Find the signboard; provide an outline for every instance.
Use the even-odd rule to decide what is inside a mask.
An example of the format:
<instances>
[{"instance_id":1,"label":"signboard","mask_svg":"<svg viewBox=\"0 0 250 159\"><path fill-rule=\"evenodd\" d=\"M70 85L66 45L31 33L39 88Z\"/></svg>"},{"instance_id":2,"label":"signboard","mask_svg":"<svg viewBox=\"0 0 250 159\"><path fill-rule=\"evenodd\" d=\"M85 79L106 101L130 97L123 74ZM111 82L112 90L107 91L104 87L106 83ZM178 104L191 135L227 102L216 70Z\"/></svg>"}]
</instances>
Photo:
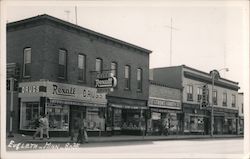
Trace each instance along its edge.
<instances>
[{"instance_id":1,"label":"signboard","mask_svg":"<svg viewBox=\"0 0 250 159\"><path fill-rule=\"evenodd\" d=\"M104 72L102 73L98 73L96 77L95 83L95 87L97 88L98 93L102 93L107 92L105 93L112 92L113 92L114 89L117 85L117 79L118 78L114 77L113 73L108 72Z\"/></svg>"},{"instance_id":2,"label":"signboard","mask_svg":"<svg viewBox=\"0 0 250 159\"><path fill-rule=\"evenodd\" d=\"M30 82L20 83L19 86L20 91L19 96L20 98L24 97L39 96L47 97L52 99L73 101L78 102L98 103L99 104L107 103L106 97L106 93L98 93L96 88L87 87L76 85L67 84L48 81L44 81L40 82Z\"/></svg>"},{"instance_id":3,"label":"signboard","mask_svg":"<svg viewBox=\"0 0 250 159\"><path fill-rule=\"evenodd\" d=\"M174 100L159 98L153 97L149 97L148 104L150 107L165 108L177 109L181 109L181 102L178 100Z\"/></svg>"}]
</instances>

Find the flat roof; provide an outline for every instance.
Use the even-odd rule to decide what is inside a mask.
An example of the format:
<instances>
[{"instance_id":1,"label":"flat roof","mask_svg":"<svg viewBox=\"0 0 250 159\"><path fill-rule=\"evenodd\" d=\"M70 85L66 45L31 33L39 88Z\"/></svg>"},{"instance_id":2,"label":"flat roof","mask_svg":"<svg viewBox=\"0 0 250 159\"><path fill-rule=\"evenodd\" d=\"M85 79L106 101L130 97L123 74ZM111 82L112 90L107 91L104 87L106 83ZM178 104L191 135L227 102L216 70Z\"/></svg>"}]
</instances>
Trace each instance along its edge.
<instances>
[{"instance_id":1,"label":"flat roof","mask_svg":"<svg viewBox=\"0 0 250 159\"><path fill-rule=\"evenodd\" d=\"M76 30L85 32L91 34L95 36L101 37L108 40L124 45L141 51L149 54L153 52L152 51L141 47L124 41L114 38L110 36L105 35L94 31L80 26L66 21L60 19L46 14L42 14L37 16L25 19L13 22L7 23L7 30L12 27L16 27L16 26L28 24L33 22L45 19L55 22L61 25L68 26L66 27L71 27L72 29L76 29Z\"/></svg>"}]
</instances>

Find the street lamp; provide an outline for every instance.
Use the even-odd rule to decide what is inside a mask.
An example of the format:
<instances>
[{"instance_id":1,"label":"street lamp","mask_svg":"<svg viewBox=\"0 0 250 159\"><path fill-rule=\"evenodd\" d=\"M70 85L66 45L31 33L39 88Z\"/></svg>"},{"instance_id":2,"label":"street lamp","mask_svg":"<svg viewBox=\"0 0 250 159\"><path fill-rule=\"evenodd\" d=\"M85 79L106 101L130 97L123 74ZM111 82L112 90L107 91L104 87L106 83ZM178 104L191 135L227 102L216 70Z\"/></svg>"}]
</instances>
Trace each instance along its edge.
<instances>
[{"instance_id":1,"label":"street lamp","mask_svg":"<svg viewBox=\"0 0 250 159\"><path fill-rule=\"evenodd\" d=\"M230 70L227 68L223 68L219 70L214 70L210 71L210 73L212 77L212 96L211 111L211 126L210 124L211 128L211 137L213 137L214 125L214 111L213 107L214 103L213 95L214 91L214 83L215 77L218 77L220 71L225 70L227 72Z\"/></svg>"}]
</instances>

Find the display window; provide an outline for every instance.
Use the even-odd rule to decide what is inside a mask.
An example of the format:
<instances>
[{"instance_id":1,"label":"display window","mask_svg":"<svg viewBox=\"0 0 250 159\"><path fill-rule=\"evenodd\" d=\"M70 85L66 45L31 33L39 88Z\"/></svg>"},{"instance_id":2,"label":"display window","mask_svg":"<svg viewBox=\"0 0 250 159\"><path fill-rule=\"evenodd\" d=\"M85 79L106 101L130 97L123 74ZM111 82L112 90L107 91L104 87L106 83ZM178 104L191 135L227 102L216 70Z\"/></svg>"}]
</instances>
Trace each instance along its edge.
<instances>
[{"instance_id":1,"label":"display window","mask_svg":"<svg viewBox=\"0 0 250 159\"><path fill-rule=\"evenodd\" d=\"M87 108L86 117L86 126L88 131L104 131L105 129L105 109L103 108Z\"/></svg>"},{"instance_id":2,"label":"display window","mask_svg":"<svg viewBox=\"0 0 250 159\"><path fill-rule=\"evenodd\" d=\"M136 130L145 129L145 119L143 115L143 112L141 117L140 115L140 110L133 110L126 109L122 110L122 129L132 130Z\"/></svg>"},{"instance_id":3,"label":"display window","mask_svg":"<svg viewBox=\"0 0 250 159\"><path fill-rule=\"evenodd\" d=\"M36 126L36 121L39 117L40 114L44 113L43 109L39 107L39 102L23 102L21 105L21 116L20 129L23 130L35 130L37 125Z\"/></svg>"},{"instance_id":4,"label":"display window","mask_svg":"<svg viewBox=\"0 0 250 159\"><path fill-rule=\"evenodd\" d=\"M69 129L69 106L67 105L62 105L50 104L47 108L49 123L49 130L52 131L68 131Z\"/></svg>"},{"instance_id":5,"label":"display window","mask_svg":"<svg viewBox=\"0 0 250 159\"><path fill-rule=\"evenodd\" d=\"M113 115L113 129L116 130L121 130L122 126L122 110L117 108L114 108L113 111L114 112Z\"/></svg>"}]
</instances>

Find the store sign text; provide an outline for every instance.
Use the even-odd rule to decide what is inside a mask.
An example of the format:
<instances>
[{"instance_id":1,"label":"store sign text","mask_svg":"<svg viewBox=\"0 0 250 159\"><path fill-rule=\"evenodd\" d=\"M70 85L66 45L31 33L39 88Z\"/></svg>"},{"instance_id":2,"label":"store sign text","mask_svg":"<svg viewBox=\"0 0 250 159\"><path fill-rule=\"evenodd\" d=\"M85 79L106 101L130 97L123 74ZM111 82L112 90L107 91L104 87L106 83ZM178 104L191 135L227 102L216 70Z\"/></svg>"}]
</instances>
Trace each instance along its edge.
<instances>
[{"instance_id":1,"label":"store sign text","mask_svg":"<svg viewBox=\"0 0 250 159\"><path fill-rule=\"evenodd\" d=\"M164 108L164 107L169 108L167 107L176 108L180 109L181 107L181 103L177 101L175 101L164 99L153 98L151 97L148 102L149 102L149 106L159 107Z\"/></svg>"},{"instance_id":2,"label":"store sign text","mask_svg":"<svg viewBox=\"0 0 250 159\"><path fill-rule=\"evenodd\" d=\"M39 86L34 86L36 85L32 86L27 86L21 87L22 89L22 93L35 93L39 92Z\"/></svg>"},{"instance_id":3,"label":"store sign text","mask_svg":"<svg viewBox=\"0 0 250 159\"><path fill-rule=\"evenodd\" d=\"M53 94L67 96L74 96L75 94L75 88L69 87L71 88L63 88L56 86L58 85L53 84Z\"/></svg>"}]
</instances>

